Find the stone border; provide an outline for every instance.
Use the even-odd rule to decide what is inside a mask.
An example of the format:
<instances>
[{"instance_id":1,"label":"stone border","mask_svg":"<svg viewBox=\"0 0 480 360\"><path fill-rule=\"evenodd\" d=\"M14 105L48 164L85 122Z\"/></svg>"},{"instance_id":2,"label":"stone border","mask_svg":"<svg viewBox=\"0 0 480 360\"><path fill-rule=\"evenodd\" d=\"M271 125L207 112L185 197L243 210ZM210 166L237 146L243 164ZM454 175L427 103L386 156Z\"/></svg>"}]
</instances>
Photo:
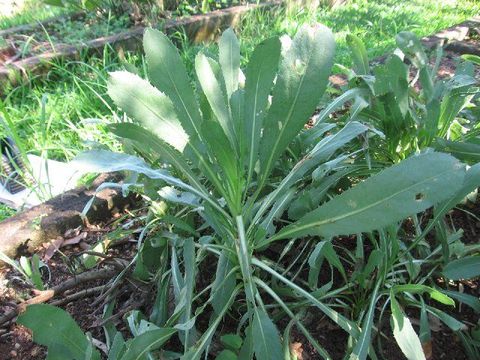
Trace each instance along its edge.
<instances>
[{"instance_id":1,"label":"stone border","mask_svg":"<svg viewBox=\"0 0 480 360\"><path fill-rule=\"evenodd\" d=\"M8 82L13 83L17 83L31 71L40 71L49 66L52 60L63 58L75 58L80 52L84 51L91 52L100 51L106 46L111 46L115 48L122 48L128 50L138 50L141 46L141 40L146 27L138 26L123 32L108 36L90 40L80 45L57 45L55 51L48 52L16 61L7 65L0 65L0 84ZM168 20L159 26L165 33L172 33L179 30L184 30L191 41L195 43L213 40L219 33L219 31L230 26L235 26L239 21L242 15L254 9L275 7L280 5L283 1L277 0L258 4L249 4L218 10L202 15L195 15L173 20ZM34 28L37 25L27 25L7 30L4 30L3 34L11 33L11 31L25 30ZM51 22L54 20L49 20L46 22Z\"/></svg>"}]
</instances>

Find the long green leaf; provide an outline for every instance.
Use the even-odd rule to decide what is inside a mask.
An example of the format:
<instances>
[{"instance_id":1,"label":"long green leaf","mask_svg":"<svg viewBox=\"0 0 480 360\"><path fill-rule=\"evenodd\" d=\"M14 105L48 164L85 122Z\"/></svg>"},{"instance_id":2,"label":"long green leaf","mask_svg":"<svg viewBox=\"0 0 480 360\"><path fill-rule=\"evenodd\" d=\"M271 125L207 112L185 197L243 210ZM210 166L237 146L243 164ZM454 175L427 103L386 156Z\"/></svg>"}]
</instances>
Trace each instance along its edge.
<instances>
[{"instance_id":1,"label":"long green leaf","mask_svg":"<svg viewBox=\"0 0 480 360\"><path fill-rule=\"evenodd\" d=\"M208 328L202 336L192 348L186 353L181 357L181 360L196 360L200 359L203 352L207 346L210 342L218 326L222 320L225 314L228 310L236 297L240 289L240 286L237 286L232 293L221 312L217 315L213 316Z\"/></svg>"},{"instance_id":2,"label":"long green leaf","mask_svg":"<svg viewBox=\"0 0 480 360\"><path fill-rule=\"evenodd\" d=\"M245 116L245 135L248 160L247 162L248 174L248 179L250 180L256 163L258 159L258 148L261 134L261 130L269 96L278 67L281 46L278 38L271 38L259 44L254 51L247 66L246 75L244 112Z\"/></svg>"},{"instance_id":3,"label":"long green leaf","mask_svg":"<svg viewBox=\"0 0 480 360\"><path fill-rule=\"evenodd\" d=\"M424 210L448 198L457 192L461 186L465 175L465 167L450 155L438 153L428 153L410 158L379 173L340 195L319 208L309 213L295 223L284 228L276 235L269 239L268 243L275 240L308 235L318 235L326 237L366 232L381 228Z\"/></svg>"},{"instance_id":4,"label":"long green leaf","mask_svg":"<svg viewBox=\"0 0 480 360\"><path fill-rule=\"evenodd\" d=\"M428 293L431 298L445 305L455 306L455 303L453 299L436 289L420 284L405 284L403 285L394 285L391 290L394 294L399 293L405 292L414 293L424 293L424 292Z\"/></svg>"},{"instance_id":5,"label":"long green leaf","mask_svg":"<svg viewBox=\"0 0 480 360\"><path fill-rule=\"evenodd\" d=\"M279 185L266 198L262 200L259 208L252 223L256 223L273 203L292 185L315 167L327 160L338 150L357 136L367 131L367 127L360 123L352 121L336 133L325 137L319 142L315 146L312 150L307 153L302 160L297 163L287 176L285 176Z\"/></svg>"},{"instance_id":6,"label":"long green leaf","mask_svg":"<svg viewBox=\"0 0 480 360\"><path fill-rule=\"evenodd\" d=\"M373 292L367 314L362 324L362 329L361 334L348 360L363 360L367 358L368 350L371 344L371 334L375 313L375 306L378 300L377 295L380 284L378 281Z\"/></svg>"},{"instance_id":7,"label":"long green leaf","mask_svg":"<svg viewBox=\"0 0 480 360\"><path fill-rule=\"evenodd\" d=\"M332 309L328 306L324 304L318 299L310 293L275 271L270 267L261 261L253 257L252 261L252 265L257 266L288 286L302 297L306 299L314 306L318 308L333 321L339 325L340 327L351 335L355 337L359 336L360 332L357 326L352 322L336 311Z\"/></svg>"},{"instance_id":8,"label":"long green leaf","mask_svg":"<svg viewBox=\"0 0 480 360\"><path fill-rule=\"evenodd\" d=\"M462 258L458 259L451 262L446 265L443 271L444 275L451 280L469 279L474 278L480 276L480 256L469 256Z\"/></svg>"},{"instance_id":9,"label":"long green leaf","mask_svg":"<svg viewBox=\"0 0 480 360\"><path fill-rule=\"evenodd\" d=\"M262 288L282 307L285 312L292 320L291 325L295 324L297 328L301 331L310 343L321 356L326 360L331 360L331 357L325 349L318 344L317 340L311 334L304 326L297 316L293 313L277 293L264 282L256 277L255 282ZM285 351L285 346L289 345L289 339L284 336L283 340L284 344L284 351L285 359L289 359L288 354L289 356L289 346L286 354Z\"/></svg>"},{"instance_id":10,"label":"long green leaf","mask_svg":"<svg viewBox=\"0 0 480 360\"><path fill-rule=\"evenodd\" d=\"M212 59L206 57L203 53L199 53L195 60L195 68L198 79L202 89L215 116L229 140L233 149L237 149L237 139L231 114L227 105L228 101L224 92L224 87L222 84L222 75L218 70L218 64Z\"/></svg>"},{"instance_id":11,"label":"long green leaf","mask_svg":"<svg viewBox=\"0 0 480 360\"><path fill-rule=\"evenodd\" d=\"M478 297L464 293L463 293L456 291L443 290L442 292L451 298L452 298L472 308L475 312L480 313L480 301Z\"/></svg>"},{"instance_id":12,"label":"long green leaf","mask_svg":"<svg viewBox=\"0 0 480 360\"><path fill-rule=\"evenodd\" d=\"M238 40L232 28L228 28L222 35L219 42L219 60L224 78L227 95L227 99L229 100L234 92L238 89L240 64L240 49Z\"/></svg>"},{"instance_id":13,"label":"long green leaf","mask_svg":"<svg viewBox=\"0 0 480 360\"><path fill-rule=\"evenodd\" d=\"M138 125L130 123L109 124L109 129L116 135L126 139L129 139L135 142L140 146L142 150L148 153L155 153L162 157L161 159L173 166L184 176L188 179L189 183L197 189L207 193L207 191L192 170L184 157L180 152L152 134L152 133Z\"/></svg>"},{"instance_id":14,"label":"long green leaf","mask_svg":"<svg viewBox=\"0 0 480 360\"><path fill-rule=\"evenodd\" d=\"M184 182L162 169L154 170L141 159L134 156L102 150L93 150L79 154L70 164L78 171L82 173L99 173L121 171L127 170L143 174L153 179L159 179L164 181L171 185L176 186L197 195L209 203L218 211L228 218L228 214L222 209L212 196L201 191Z\"/></svg>"},{"instance_id":15,"label":"long green leaf","mask_svg":"<svg viewBox=\"0 0 480 360\"><path fill-rule=\"evenodd\" d=\"M282 348L278 331L276 327L265 311L257 307L253 319L253 326L252 328L254 340L254 351L257 359L272 360L278 360L282 358Z\"/></svg>"},{"instance_id":16,"label":"long green leaf","mask_svg":"<svg viewBox=\"0 0 480 360\"><path fill-rule=\"evenodd\" d=\"M177 117L172 101L169 98L147 82L136 75L123 71L111 73L108 85L108 94L120 108L124 110L127 114L160 138L181 152L183 151L189 139Z\"/></svg>"},{"instance_id":17,"label":"long green leaf","mask_svg":"<svg viewBox=\"0 0 480 360\"><path fill-rule=\"evenodd\" d=\"M137 360L144 359L148 352L159 349L177 330L170 328L163 328L161 329L156 329L145 332L137 336L130 341L126 342L127 350L121 359L122 360Z\"/></svg>"},{"instance_id":18,"label":"long green leaf","mask_svg":"<svg viewBox=\"0 0 480 360\"><path fill-rule=\"evenodd\" d=\"M480 145L475 143L464 141L454 141L442 139L438 138L434 144L435 148L441 151L450 153L454 156L461 160L471 163L476 163L480 161Z\"/></svg>"},{"instance_id":19,"label":"long green leaf","mask_svg":"<svg viewBox=\"0 0 480 360\"><path fill-rule=\"evenodd\" d=\"M224 308L235 288L236 284L235 273L231 273L233 266L232 262L229 259L226 252L224 250L219 257L216 272L215 280L213 283L211 292L212 304L214 311L217 315L221 313L222 309Z\"/></svg>"},{"instance_id":20,"label":"long green leaf","mask_svg":"<svg viewBox=\"0 0 480 360\"><path fill-rule=\"evenodd\" d=\"M273 92L273 102L265 119L260 151L261 181L259 188L264 184L280 154L284 151L290 142L298 133L313 113L325 90L333 61L335 43L332 32L324 26L318 24L314 27L304 26L298 31L289 49L285 49L283 58L280 64L279 73Z\"/></svg>"},{"instance_id":21,"label":"long green leaf","mask_svg":"<svg viewBox=\"0 0 480 360\"><path fill-rule=\"evenodd\" d=\"M459 203L470 193L480 186L480 163L478 163L468 169L464 178L461 188L457 191L455 195L449 198L441 203L437 206L435 208L434 216L422 233L410 246L410 248L416 247L416 243L425 237L428 233L449 210Z\"/></svg>"},{"instance_id":22,"label":"long green leaf","mask_svg":"<svg viewBox=\"0 0 480 360\"><path fill-rule=\"evenodd\" d=\"M364 43L356 35L352 34L347 34L346 40L352 54L355 72L359 75L367 75L369 72L369 68L368 57L366 49Z\"/></svg>"},{"instance_id":23,"label":"long green leaf","mask_svg":"<svg viewBox=\"0 0 480 360\"><path fill-rule=\"evenodd\" d=\"M145 54L148 66L148 76L153 85L163 92L170 98L174 105L180 121L186 132L191 136L195 136L200 137L200 127L202 119L196 99L189 79L185 67L177 49L166 35L159 31L149 28L145 32L143 41Z\"/></svg>"},{"instance_id":24,"label":"long green leaf","mask_svg":"<svg viewBox=\"0 0 480 360\"><path fill-rule=\"evenodd\" d=\"M409 319L400 311L400 319L392 314L393 327L393 331L394 337L403 353L407 358L409 360L425 360L425 356L422 348L420 340L413 327Z\"/></svg>"},{"instance_id":25,"label":"long green leaf","mask_svg":"<svg viewBox=\"0 0 480 360\"><path fill-rule=\"evenodd\" d=\"M196 269L195 252L195 248L193 238L190 238L185 240L183 247L183 255L185 271L185 277L184 275L185 285L184 291L185 297L185 309L182 315L181 321L185 323L189 321L191 316L194 291L195 287ZM192 345L196 341L193 335L195 332L195 328L185 330L185 350Z\"/></svg>"}]
</instances>

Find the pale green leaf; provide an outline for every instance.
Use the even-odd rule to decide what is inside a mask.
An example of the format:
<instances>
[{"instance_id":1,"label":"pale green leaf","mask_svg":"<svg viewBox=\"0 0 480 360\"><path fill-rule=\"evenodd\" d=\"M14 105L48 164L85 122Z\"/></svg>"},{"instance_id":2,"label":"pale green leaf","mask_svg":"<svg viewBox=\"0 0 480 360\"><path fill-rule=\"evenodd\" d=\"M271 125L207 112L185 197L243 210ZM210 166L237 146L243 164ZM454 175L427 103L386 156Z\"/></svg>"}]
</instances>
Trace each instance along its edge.
<instances>
[{"instance_id":1,"label":"pale green leaf","mask_svg":"<svg viewBox=\"0 0 480 360\"><path fill-rule=\"evenodd\" d=\"M260 188L268 177L278 157L283 153L288 145L303 127L313 113L321 98L326 87L333 62L335 43L332 32L324 26L318 24L314 27L304 26L298 31L291 44L286 44L283 53L283 58L280 64L279 72L273 92L273 101L264 122L264 131L261 143L260 154L261 176Z\"/></svg>"},{"instance_id":2,"label":"pale green leaf","mask_svg":"<svg viewBox=\"0 0 480 360\"><path fill-rule=\"evenodd\" d=\"M178 119L173 104L169 98L147 82L136 75L122 71L110 73L108 87L108 94L121 109L126 112L128 116L132 118L170 145L182 152L189 140L188 136L185 132Z\"/></svg>"},{"instance_id":3,"label":"pale green leaf","mask_svg":"<svg viewBox=\"0 0 480 360\"><path fill-rule=\"evenodd\" d=\"M409 216L420 212L454 195L461 187L465 174L465 167L450 155L438 153L427 153L412 157L377 174L338 196L319 208L309 213L293 224L286 227L267 241L309 235L320 235L328 238L337 235L345 235L371 231L399 221Z\"/></svg>"},{"instance_id":4,"label":"pale green leaf","mask_svg":"<svg viewBox=\"0 0 480 360\"><path fill-rule=\"evenodd\" d=\"M218 71L218 64L212 59L206 57L203 53L199 53L195 60L195 68L198 79L204 94L206 97L216 119L218 121L229 140L233 148L237 150L237 141L233 121L227 103L227 99L223 88L221 76Z\"/></svg>"},{"instance_id":5,"label":"pale green leaf","mask_svg":"<svg viewBox=\"0 0 480 360\"><path fill-rule=\"evenodd\" d=\"M266 312L261 309L257 308L254 315L252 328L254 343L253 345L256 358L264 360L277 360L282 358L282 348L279 335L278 330Z\"/></svg>"},{"instance_id":6,"label":"pale green leaf","mask_svg":"<svg viewBox=\"0 0 480 360\"><path fill-rule=\"evenodd\" d=\"M238 89L240 64L240 49L238 40L232 28L228 28L222 35L219 42L219 60L224 78L227 95L227 99L229 100L234 92Z\"/></svg>"},{"instance_id":7,"label":"pale green leaf","mask_svg":"<svg viewBox=\"0 0 480 360\"><path fill-rule=\"evenodd\" d=\"M425 360L425 357L420 340L413 327L409 319L401 312L398 317L393 315L392 314L393 330L393 334L395 339L401 350L408 360Z\"/></svg>"},{"instance_id":8,"label":"pale green leaf","mask_svg":"<svg viewBox=\"0 0 480 360\"><path fill-rule=\"evenodd\" d=\"M200 137L200 127L202 119L196 99L182 59L179 54L177 48L166 35L159 31L149 28L145 32L143 41L145 54L148 67L148 76L153 85L168 96L174 105L182 126L189 135Z\"/></svg>"},{"instance_id":9,"label":"pale green leaf","mask_svg":"<svg viewBox=\"0 0 480 360\"><path fill-rule=\"evenodd\" d=\"M278 38L271 38L261 43L257 46L252 54L246 70L245 97L245 112L245 128L244 132L248 159L247 164L249 179L258 159L258 148L260 140L262 126L268 101L268 97L272 88L274 79L277 72L280 55L280 42Z\"/></svg>"}]
</instances>

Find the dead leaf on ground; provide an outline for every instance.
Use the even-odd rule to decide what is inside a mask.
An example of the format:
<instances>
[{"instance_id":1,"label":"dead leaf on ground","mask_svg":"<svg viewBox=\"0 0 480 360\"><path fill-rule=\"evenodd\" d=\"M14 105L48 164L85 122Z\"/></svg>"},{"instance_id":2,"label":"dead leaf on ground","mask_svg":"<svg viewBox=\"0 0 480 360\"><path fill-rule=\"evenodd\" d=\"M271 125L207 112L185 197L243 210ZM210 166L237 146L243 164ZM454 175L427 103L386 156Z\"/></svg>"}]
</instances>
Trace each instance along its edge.
<instances>
[{"instance_id":1,"label":"dead leaf on ground","mask_svg":"<svg viewBox=\"0 0 480 360\"><path fill-rule=\"evenodd\" d=\"M293 358L299 360L303 360L303 352L302 343L296 342L290 344L290 351Z\"/></svg>"},{"instance_id":2,"label":"dead leaf on ground","mask_svg":"<svg viewBox=\"0 0 480 360\"><path fill-rule=\"evenodd\" d=\"M64 238L60 237L59 237L52 241L51 241L45 251L43 258L44 261L47 261L51 259L55 253L62 245L64 241Z\"/></svg>"},{"instance_id":3,"label":"dead leaf on ground","mask_svg":"<svg viewBox=\"0 0 480 360\"><path fill-rule=\"evenodd\" d=\"M65 242L62 243L62 247L65 246L70 245L74 245L79 243L87 237L87 233L85 232L83 232L78 235L69 239L63 241Z\"/></svg>"},{"instance_id":4,"label":"dead leaf on ground","mask_svg":"<svg viewBox=\"0 0 480 360\"><path fill-rule=\"evenodd\" d=\"M430 341L422 343L422 346L423 350L426 360L431 360L433 357L432 345L432 341Z\"/></svg>"}]
</instances>

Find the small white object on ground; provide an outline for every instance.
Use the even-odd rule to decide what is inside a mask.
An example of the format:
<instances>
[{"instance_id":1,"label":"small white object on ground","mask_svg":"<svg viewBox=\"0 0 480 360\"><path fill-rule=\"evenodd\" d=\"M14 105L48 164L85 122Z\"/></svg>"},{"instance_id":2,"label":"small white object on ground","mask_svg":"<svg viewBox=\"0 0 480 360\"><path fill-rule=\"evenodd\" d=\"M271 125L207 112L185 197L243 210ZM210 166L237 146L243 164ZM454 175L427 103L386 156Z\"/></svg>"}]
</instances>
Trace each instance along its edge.
<instances>
[{"instance_id":1,"label":"small white object on ground","mask_svg":"<svg viewBox=\"0 0 480 360\"><path fill-rule=\"evenodd\" d=\"M36 183L35 188L27 188L12 195L3 185L0 184L0 202L17 209L22 208L28 208L39 204L49 199L66 191L73 189L76 185L82 174L74 167L67 163L51 160L47 160L35 155L27 155L29 165L32 171L32 176Z\"/></svg>"}]
</instances>

